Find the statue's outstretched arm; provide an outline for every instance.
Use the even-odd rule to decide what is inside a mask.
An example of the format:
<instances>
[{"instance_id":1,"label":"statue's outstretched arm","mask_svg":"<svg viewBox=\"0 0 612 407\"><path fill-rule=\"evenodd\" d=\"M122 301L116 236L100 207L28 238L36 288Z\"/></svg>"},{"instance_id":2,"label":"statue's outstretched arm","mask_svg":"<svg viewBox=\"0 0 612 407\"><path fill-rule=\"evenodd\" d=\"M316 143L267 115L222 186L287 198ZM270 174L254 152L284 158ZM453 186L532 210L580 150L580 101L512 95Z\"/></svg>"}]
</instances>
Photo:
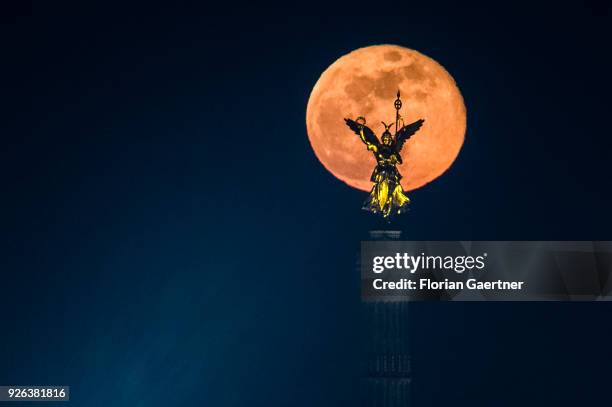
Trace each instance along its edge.
<instances>
[{"instance_id":1,"label":"statue's outstretched arm","mask_svg":"<svg viewBox=\"0 0 612 407\"><path fill-rule=\"evenodd\" d=\"M373 144L374 143L369 142L365 136L364 131L363 129L360 129L360 137L362 141L366 144L368 150L376 152L378 151L377 145Z\"/></svg>"},{"instance_id":2,"label":"statue's outstretched arm","mask_svg":"<svg viewBox=\"0 0 612 407\"><path fill-rule=\"evenodd\" d=\"M365 119L361 118L359 119L363 119L362 122L355 121L351 119L345 119L346 125L357 134L366 145L368 150L375 151L375 153L378 149L379 142L376 136L371 129L365 126Z\"/></svg>"}]
</instances>

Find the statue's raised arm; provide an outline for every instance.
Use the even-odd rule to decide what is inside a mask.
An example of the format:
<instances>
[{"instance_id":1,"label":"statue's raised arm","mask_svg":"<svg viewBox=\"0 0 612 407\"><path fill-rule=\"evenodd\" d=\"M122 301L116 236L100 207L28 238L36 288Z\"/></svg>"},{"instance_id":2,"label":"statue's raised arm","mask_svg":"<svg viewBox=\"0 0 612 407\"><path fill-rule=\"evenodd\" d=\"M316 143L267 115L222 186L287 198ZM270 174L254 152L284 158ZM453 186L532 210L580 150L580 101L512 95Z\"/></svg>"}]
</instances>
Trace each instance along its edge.
<instances>
[{"instance_id":1,"label":"statue's raised arm","mask_svg":"<svg viewBox=\"0 0 612 407\"><path fill-rule=\"evenodd\" d=\"M374 151L374 152L378 151L379 145L380 144L378 139L372 130L365 125L365 118L360 117L355 120L346 118L344 119L348 127L356 133L366 145L368 150Z\"/></svg>"}]
</instances>

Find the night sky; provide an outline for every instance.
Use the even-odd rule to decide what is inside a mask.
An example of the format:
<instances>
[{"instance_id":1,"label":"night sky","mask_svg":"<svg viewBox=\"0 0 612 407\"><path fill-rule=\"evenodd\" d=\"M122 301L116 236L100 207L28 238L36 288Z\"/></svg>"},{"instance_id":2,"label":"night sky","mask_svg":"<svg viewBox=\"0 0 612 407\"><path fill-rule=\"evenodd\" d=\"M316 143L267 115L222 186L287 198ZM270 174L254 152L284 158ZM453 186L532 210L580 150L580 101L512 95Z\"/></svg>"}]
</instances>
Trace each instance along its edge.
<instances>
[{"instance_id":1,"label":"night sky","mask_svg":"<svg viewBox=\"0 0 612 407\"><path fill-rule=\"evenodd\" d=\"M3 191L0 306L4 320L0 333L0 385L71 385L71 406L356 406L360 374L360 282L355 266L361 241L371 229L384 226L359 208L366 194L350 188L327 172L312 153L306 133L305 110L310 92L322 71L340 56L362 46L391 43L413 48L437 60L454 76L466 102L467 128L465 144L455 163L442 177L411 194L411 211L394 225L409 240L612 240L610 160L610 6L593 1L570 6L486 7L453 6L411 9L408 15L310 17L206 16L206 9L138 10L86 9L65 11L55 7L14 10L2 16L4 108L0 167ZM608 399L612 305L605 303L414 303L413 394L415 405L554 406L594 405Z\"/></svg>"}]
</instances>

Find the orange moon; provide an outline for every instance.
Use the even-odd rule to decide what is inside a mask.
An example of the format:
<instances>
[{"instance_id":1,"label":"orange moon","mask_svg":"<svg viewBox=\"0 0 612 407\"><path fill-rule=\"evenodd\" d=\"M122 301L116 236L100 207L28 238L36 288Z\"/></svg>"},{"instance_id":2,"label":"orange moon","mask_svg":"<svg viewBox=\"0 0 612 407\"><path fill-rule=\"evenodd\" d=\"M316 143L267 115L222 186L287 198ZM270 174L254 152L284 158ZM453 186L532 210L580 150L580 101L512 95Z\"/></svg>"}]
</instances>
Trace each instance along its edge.
<instances>
[{"instance_id":1,"label":"orange moon","mask_svg":"<svg viewBox=\"0 0 612 407\"><path fill-rule=\"evenodd\" d=\"M441 175L450 167L458 155L463 143L466 129L466 110L462 96L453 78L441 65L434 60L414 50L394 45L378 45L358 49L338 59L324 71L312 90L307 106L306 121L309 140L317 157L327 170L350 186L365 191L371 191L370 176L376 164L374 156L346 125L343 119L364 116L368 126L380 137L385 127L380 122L395 123L394 101L399 88L403 105L400 111L406 125L422 118L426 120L421 128L405 145L401 153L404 162L398 168L403 177L401 183L405 190L413 190L427 184Z\"/></svg>"}]
</instances>

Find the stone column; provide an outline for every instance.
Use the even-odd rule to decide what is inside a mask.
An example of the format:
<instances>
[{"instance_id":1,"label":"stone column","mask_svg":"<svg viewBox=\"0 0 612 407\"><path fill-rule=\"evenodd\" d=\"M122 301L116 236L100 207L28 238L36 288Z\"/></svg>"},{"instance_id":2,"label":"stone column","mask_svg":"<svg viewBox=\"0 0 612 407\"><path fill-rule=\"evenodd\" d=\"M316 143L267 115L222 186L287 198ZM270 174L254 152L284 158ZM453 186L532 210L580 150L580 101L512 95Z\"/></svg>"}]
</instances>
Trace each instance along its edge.
<instances>
[{"instance_id":1,"label":"stone column","mask_svg":"<svg viewBox=\"0 0 612 407\"><path fill-rule=\"evenodd\" d=\"M406 407L411 405L410 399L411 367L409 337L410 333L409 324L409 304L408 299L395 298L366 299L362 298L363 320L363 332L362 336L364 345L363 356L364 373L363 402L363 407ZM400 231L370 231L370 240L399 240L401 235Z\"/></svg>"}]
</instances>

